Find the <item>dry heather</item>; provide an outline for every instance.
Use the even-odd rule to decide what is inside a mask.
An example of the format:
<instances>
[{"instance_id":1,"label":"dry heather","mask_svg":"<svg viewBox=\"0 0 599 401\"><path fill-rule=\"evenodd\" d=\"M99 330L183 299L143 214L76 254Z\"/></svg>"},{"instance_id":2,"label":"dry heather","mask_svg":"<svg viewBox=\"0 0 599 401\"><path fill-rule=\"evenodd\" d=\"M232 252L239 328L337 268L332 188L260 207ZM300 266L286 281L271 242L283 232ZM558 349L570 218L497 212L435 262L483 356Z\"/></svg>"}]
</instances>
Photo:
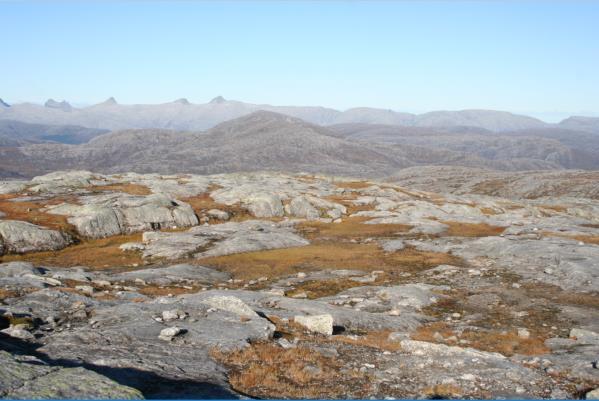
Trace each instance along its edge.
<instances>
[{"instance_id":1,"label":"dry heather","mask_svg":"<svg viewBox=\"0 0 599 401\"><path fill-rule=\"evenodd\" d=\"M474 237L497 236L505 231L505 227L492 226L485 223L468 223L449 221L440 221L450 227L442 234L446 236L467 237Z\"/></svg>"},{"instance_id":2,"label":"dry heather","mask_svg":"<svg viewBox=\"0 0 599 401\"><path fill-rule=\"evenodd\" d=\"M339 188L357 190L366 188L370 187L374 184L373 183L365 181L341 181L334 184Z\"/></svg>"},{"instance_id":3,"label":"dry heather","mask_svg":"<svg viewBox=\"0 0 599 401\"><path fill-rule=\"evenodd\" d=\"M241 221L255 218L249 213L249 211L238 203L233 205L227 205L216 202L210 195L211 191L218 189L217 185L209 188L209 192L203 193L199 195L180 199L182 201L189 204L197 215L201 216L211 209L217 209L225 211L230 215L230 221ZM211 223L218 223L218 220L211 220Z\"/></svg>"},{"instance_id":4,"label":"dry heather","mask_svg":"<svg viewBox=\"0 0 599 401\"><path fill-rule=\"evenodd\" d=\"M550 232L543 232L543 236L544 235L552 237L557 237L569 239L585 243L586 244L599 245L599 235L571 235L562 233Z\"/></svg>"},{"instance_id":5,"label":"dry heather","mask_svg":"<svg viewBox=\"0 0 599 401\"><path fill-rule=\"evenodd\" d=\"M364 224L370 218L360 217L350 217L345 219L340 223L326 223L314 221L303 222L297 226L298 231L305 237L310 240L336 241L363 240L367 238L380 238L395 237L410 230L412 226L401 224Z\"/></svg>"},{"instance_id":6,"label":"dry heather","mask_svg":"<svg viewBox=\"0 0 599 401\"><path fill-rule=\"evenodd\" d=\"M19 197L21 195L0 195L0 211L6 215L3 219L12 220L20 220L52 229L67 232L73 234L76 232L75 228L67 222L67 216L58 215L47 213L43 210L46 206L57 205L63 203L77 203L77 198L62 196L44 200L28 201L20 201L16 202L11 200Z\"/></svg>"},{"instance_id":7,"label":"dry heather","mask_svg":"<svg viewBox=\"0 0 599 401\"><path fill-rule=\"evenodd\" d=\"M335 358L322 355L312 347L302 346L286 349L270 343L255 343L241 350L228 353L218 350L213 350L211 354L218 361L224 364L229 370L229 381L235 390L253 397L266 398L360 398L367 394L369 387L368 377L355 371L344 369L343 363Z\"/></svg>"},{"instance_id":8,"label":"dry heather","mask_svg":"<svg viewBox=\"0 0 599 401\"><path fill-rule=\"evenodd\" d=\"M300 272L337 269L355 269L369 272L379 270L385 271L390 275L422 271L443 264L462 265L463 263L459 258L445 253L428 252L407 248L401 251L392 253L384 253L377 244L337 243L315 243L310 245L302 247L253 252L201 259L196 263L229 272L237 279L251 280L264 276L271 278L286 276Z\"/></svg>"},{"instance_id":9,"label":"dry heather","mask_svg":"<svg viewBox=\"0 0 599 401\"><path fill-rule=\"evenodd\" d=\"M101 185L91 186L87 188L87 189L93 192L119 192L126 193L132 195L149 195L153 192L149 188L143 185L130 183L122 183L118 184Z\"/></svg>"},{"instance_id":10,"label":"dry heather","mask_svg":"<svg viewBox=\"0 0 599 401\"><path fill-rule=\"evenodd\" d=\"M346 343L354 346L358 346L376 349L377 350L395 352L400 350L401 346L399 341L393 341L389 339L391 331L387 330L380 331L375 331L369 332L363 335L355 336L333 336L330 341Z\"/></svg>"},{"instance_id":11,"label":"dry heather","mask_svg":"<svg viewBox=\"0 0 599 401\"><path fill-rule=\"evenodd\" d=\"M19 261L27 261L42 266L53 266L62 267L85 266L97 269L102 269L114 267L119 267L136 266L145 264L139 252L124 252L118 247L127 242L141 242L142 233L135 234L114 236L101 239L90 239L57 251L49 251L28 253L23 255L5 255L0 257L0 262Z\"/></svg>"},{"instance_id":12,"label":"dry heather","mask_svg":"<svg viewBox=\"0 0 599 401\"><path fill-rule=\"evenodd\" d=\"M415 340L453 345L468 346L482 351L497 352L507 356L511 356L515 354L528 355L541 355L551 352L544 344L545 338L533 334L530 338L523 338L519 337L515 329L505 330L469 329L462 331L456 330L446 322L436 322L420 326L410 337Z\"/></svg>"}]
</instances>

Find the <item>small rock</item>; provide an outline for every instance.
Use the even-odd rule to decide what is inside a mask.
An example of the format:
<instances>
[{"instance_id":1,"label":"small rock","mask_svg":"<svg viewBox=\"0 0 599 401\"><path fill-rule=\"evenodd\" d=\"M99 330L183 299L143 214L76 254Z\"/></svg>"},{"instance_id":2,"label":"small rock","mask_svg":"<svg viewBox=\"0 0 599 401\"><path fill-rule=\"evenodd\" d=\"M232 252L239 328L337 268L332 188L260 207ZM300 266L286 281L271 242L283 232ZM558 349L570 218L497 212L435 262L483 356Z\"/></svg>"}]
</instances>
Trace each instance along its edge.
<instances>
[{"instance_id":1,"label":"small rock","mask_svg":"<svg viewBox=\"0 0 599 401\"><path fill-rule=\"evenodd\" d=\"M530 331L525 328L518 328L517 333L519 338L526 339L530 338Z\"/></svg>"},{"instance_id":2,"label":"small rock","mask_svg":"<svg viewBox=\"0 0 599 401\"><path fill-rule=\"evenodd\" d=\"M211 209L206 212L206 213L209 217L224 221L229 220L230 216L229 215L226 211L224 211L217 209Z\"/></svg>"},{"instance_id":3,"label":"small rock","mask_svg":"<svg viewBox=\"0 0 599 401\"><path fill-rule=\"evenodd\" d=\"M173 310L162 311L162 320L166 322L174 320L183 319L188 316L187 315L184 311L177 309Z\"/></svg>"},{"instance_id":4,"label":"small rock","mask_svg":"<svg viewBox=\"0 0 599 401\"><path fill-rule=\"evenodd\" d=\"M215 308L237 314L238 315L248 317L254 317L258 316L257 313L241 300L238 298L231 296L213 296L201 302Z\"/></svg>"},{"instance_id":5,"label":"small rock","mask_svg":"<svg viewBox=\"0 0 599 401\"><path fill-rule=\"evenodd\" d=\"M595 389L586 393L585 398L585 399L590 400L599 400L599 388Z\"/></svg>"},{"instance_id":6,"label":"small rock","mask_svg":"<svg viewBox=\"0 0 599 401\"><path fill-rule=\"evenodd\" d=\"M464 373L460 378L467 381L474 381L476 380L476 376L472 374L468 373Z\"/></svg>"},{"instance_id":7,"label":"small rock","mask_svg":"<svg viewBox=\"0 0 599 401\"><path fill-rule=\"evenodd\" d=\"M164 329L160 331L159 339L166 341L172 341L173 338L181 334L183 330L179 327L173 326L174 327L169 327Z\"/></svg>"},{"instance_id":8,"label":"small rock","mask_svg":"<svg viewBox=\"0 0 599 401\"><path fill-rule=\"evenodd\" d=\"M297 278L304 279L302 278L306 278L307 274L306 276L306 273L302 272L298 272L297 274Z\"/></svg>"},{"instance_id":9,"label":"small rock","mask_svg":"<svg viewBox=\"0 0 599 401\"><path fill-rule=\"evenodd\" d=\"M92 296L94 292L94 288L92 286L86 285L78 285L80 286L75 286L75 289L88 296Z\"/></svg>"},{"instance_id":10,"label":"small rock","mask_svg":"<svg viewBox=\"0 0 599 401\"><path fill-rule=\"evenodd\" d=\"M111 286L111 282L106 280L93 280L92 283L98 286L103 287L109 287Z\"/></svg>"},{"instance_id":11,"label":"small rock","mask_svg":"<svg viewBox=\"0 0 599 401\"><path fill-rule=\"evenodd\" d=\"M322 314L324 315L302 316L295 316L294 321L308 329L310 331L326 335L332 335L333 331L333 317L329 314Z\"/></svg>"},{"instance_id":12,"label":"small rock","mask_svg":"<svg viewBox=\"0 0 599 401\"><path fill-rule=\"evenodd\" d=\"M11 327L1 330L2 333L6 334L11 337L23 340L31 340L35 339L34 335L28 331L21 327L11 326Z\"/></svg>"}]
</instances>

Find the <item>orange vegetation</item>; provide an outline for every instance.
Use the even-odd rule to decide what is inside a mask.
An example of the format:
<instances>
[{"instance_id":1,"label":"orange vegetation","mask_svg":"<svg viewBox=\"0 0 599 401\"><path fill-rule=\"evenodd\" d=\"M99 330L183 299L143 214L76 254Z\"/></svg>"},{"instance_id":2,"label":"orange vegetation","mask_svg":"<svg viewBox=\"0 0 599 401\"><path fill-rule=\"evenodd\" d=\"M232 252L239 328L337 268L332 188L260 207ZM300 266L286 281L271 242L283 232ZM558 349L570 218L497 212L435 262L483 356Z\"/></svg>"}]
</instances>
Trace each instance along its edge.
<instances>
[{"instance_id":1,"label":"orange vegetation","mask_svg":"<svg viewBox=\"0 0 599 401\"><path fill-rule=\"evenodd\" d=\"M443 234L447 236L470 237L476 237L495 236L499 235L505 231L505 227L492 226L485 223L466 223L450 221L442 221L440 222L449 226L448 230Z\"/></svg>"},{"instance_id":2,"label":"orange vegetation","mask_svg":"<svg viewBox=\"0 0 599 401\"><path fill-rule=\"evenodd\" d=\"M389 253L383 252L377 244L335 243L314 243L309 246L253 252L206 258L197 262L202 265L212 267L229 272L239 279L254 279L264 276L271 278L290 275L302 271L309 271L333 269L354 269L366 271L382 270L391 273L400 273L421 271L442 264L462 265L460 259L449 254L423 251L407 248L397 252Z\"/></svg>"},{"instance_id":3,"label":"orange vegetation","mask_svg":"<svg viewBox=\"0 0 599 401\"><path fill-rule=\"evenodd\" d=\"M412 227L408 225L398 224L364 224L370 219L365 217L350 217L343 219L341 223L324 223L316 221L310 221L299 224L297 228L305 237L311 240L317 239L338 241L359 240L374 237L380 238L397 236L397 234L409 231Z\"/></svg>"},{"instance_id":4,"label":"orange vegetation","mask_svg":"<svg viewBox=\"0 0 599 401\"><path fill-rule=\"evenodd\" d=\"M88 188L90 191L97 192L111 191L112 192L121 192L133 195L148 195L152 193L150 189L144 185L129 183L121 183L117 184L102 185L92 186Z\"/></svg>"},{"instance_id":5,"label":"orange vegetation","mask_svg":"<svg viewBox=\"0 0 599 401\"><path fill-rule=\"evenodd\" d=\"M325 356L308 346L298 346L293 348L285 349L271 343L255 343L240 350L227 353L219 350L212 350L211 354L213 358L222 363L229 369L229 380L233 388L252 397L267 398L290 398L294 399L307 398L360 398L369 387L367 378L364 374L353 371L343 372L343 363L332 357Z\"/></svg>"},{"instance_id":6,"label":"orange vegetation","mask_svg":"<svg viewBox=\"0 0 599 401\"><path fill-rule=\"evenodd\" d=\"M114 267L126 267L136 265L141 265L144 263L139 252L124 252L118 247L127 242L141 242L142 233L128 235L121 235L100 239L94 239L86 240L78 244L56 251L35 252L22 255L5 255L0 258L1 262L16 261L28 261L37 265L56 266L64 267L83 266L99 269Z\"/></svg>"},{"instance_id":7,"label":"orange vegetation","mask_svg":"<svg viewBox=\"0 0 599 401\"><path fill-rule=\"evenodd\" d=\"M72 233L76 232L74 227L68 223L67 216L57 215L45 212L42 209L48 206L64 203L77 203L76 197L58 197L46 200L26 201L11 201L20 195L0 195L0 211L6 215L3 219L12 220L17 220L24 221L52 229Z\"/></svg>"},{"instance_id":8,"label":"orange vegetation","mask_svg":"<svg viewBox=\"0 0 599 401\"><path fill-rule=\"evenodd\" d=\"M456 333L444 322L435 322L419 327L411 336L414 340L447 343L450 345L457 345L456 341L447 340L454 336L459 340L467 340L466 346L484 351L493 352L497 352L507 356L511 356L515 354L528 355L542 355L551 351L544 345L545 338L533 334L528 338L520 338L515 330L487 330L483 329L475 330L466 330L460 333Z\"/></svg>"}]
</instances>

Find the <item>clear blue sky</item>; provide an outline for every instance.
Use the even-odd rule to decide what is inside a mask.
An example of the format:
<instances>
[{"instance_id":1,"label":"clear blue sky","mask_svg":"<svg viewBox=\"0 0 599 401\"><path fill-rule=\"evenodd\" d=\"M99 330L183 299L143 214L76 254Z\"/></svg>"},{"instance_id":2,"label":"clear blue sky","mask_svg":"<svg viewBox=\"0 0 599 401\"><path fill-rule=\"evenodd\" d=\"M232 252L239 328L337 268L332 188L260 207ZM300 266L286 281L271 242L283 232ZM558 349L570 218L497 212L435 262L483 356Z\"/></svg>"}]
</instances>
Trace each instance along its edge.
<instances>
[{"instance_id":1,"label":"clear blue sky","mask_svg":"<svg viewBox=\"0 0 599 401\"><path fill-rule=\"evenodd\" d=\"M8 101L43 101L47 98L66 99L75 103L96 103L112 95L121 103L159 103L182 97L201 104L216 96L258 103L329 106L342 109L363 105L409 111L444 109L485 108L527 112L599 113L599 1L477 1L459 2L361 1L233 2L187 1L176 2L142 1L69 2L0 0L1 53L0 97Z\"/></svg>"}]
</instances>

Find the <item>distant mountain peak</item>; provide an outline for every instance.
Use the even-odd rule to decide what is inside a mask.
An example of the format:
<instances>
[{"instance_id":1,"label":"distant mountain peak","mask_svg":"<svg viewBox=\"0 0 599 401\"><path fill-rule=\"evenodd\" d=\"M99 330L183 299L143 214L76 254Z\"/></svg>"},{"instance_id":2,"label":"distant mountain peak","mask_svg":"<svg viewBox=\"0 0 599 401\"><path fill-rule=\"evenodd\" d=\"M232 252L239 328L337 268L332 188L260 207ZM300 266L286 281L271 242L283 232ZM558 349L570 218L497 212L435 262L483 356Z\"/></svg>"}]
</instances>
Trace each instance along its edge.
<instances>
[{"instance_id":1,"label":"distant mountain peak","mask_svg":"<svg viewBox=\"0 0 599 401\"><path fill-rule=\"evenodd\" d=\"M182 104L184 105L188 105L191 103L185 98L181 98L176 100L172 103Z\"/></svg>"},{"instance_id":2,"label":"distant mountain peak","mask_svg":"<svg viewBox=\"0 0 599 401\"><path fill-rule=\"evenodd\" d=\"M218 96L214 98L208 103L213 104L221 104L226 102L226 100L225 98L221 96Z\"/></svg>"},{"instance_id":3,"label":"distant mountain peak","mask_svg":"<svg viewBox=\"0 0 599 401\"><path fill-rule=\"evenodd\" d=\"M48 99L45 103L44 105L46 108L59 109L63 111L71 111L72 107L69 103L64 100L60 102L56 101L53 99Z\"/></svg>"},{"instance_id":4,"label":"distant mountain peak","mask_svg":"<svg viewBox=\"0 0 599 401\"><path fill-rule=\"evenodd\" d=\"M115 98L113 97L111 97L104 101L105 102L99 103L102 105L116 105L118 104Z\"/></svg>"},{"instance_id":5,"label":"distant mountain peak","mask_svg":"<svg viewBox=\"0 0 599 401\"><path fill-rule=\"evenodd\" d=\"M7 103L0 98L0 107L8 108L11 107L10 104Z\"/></svg>"}]
</instances>

